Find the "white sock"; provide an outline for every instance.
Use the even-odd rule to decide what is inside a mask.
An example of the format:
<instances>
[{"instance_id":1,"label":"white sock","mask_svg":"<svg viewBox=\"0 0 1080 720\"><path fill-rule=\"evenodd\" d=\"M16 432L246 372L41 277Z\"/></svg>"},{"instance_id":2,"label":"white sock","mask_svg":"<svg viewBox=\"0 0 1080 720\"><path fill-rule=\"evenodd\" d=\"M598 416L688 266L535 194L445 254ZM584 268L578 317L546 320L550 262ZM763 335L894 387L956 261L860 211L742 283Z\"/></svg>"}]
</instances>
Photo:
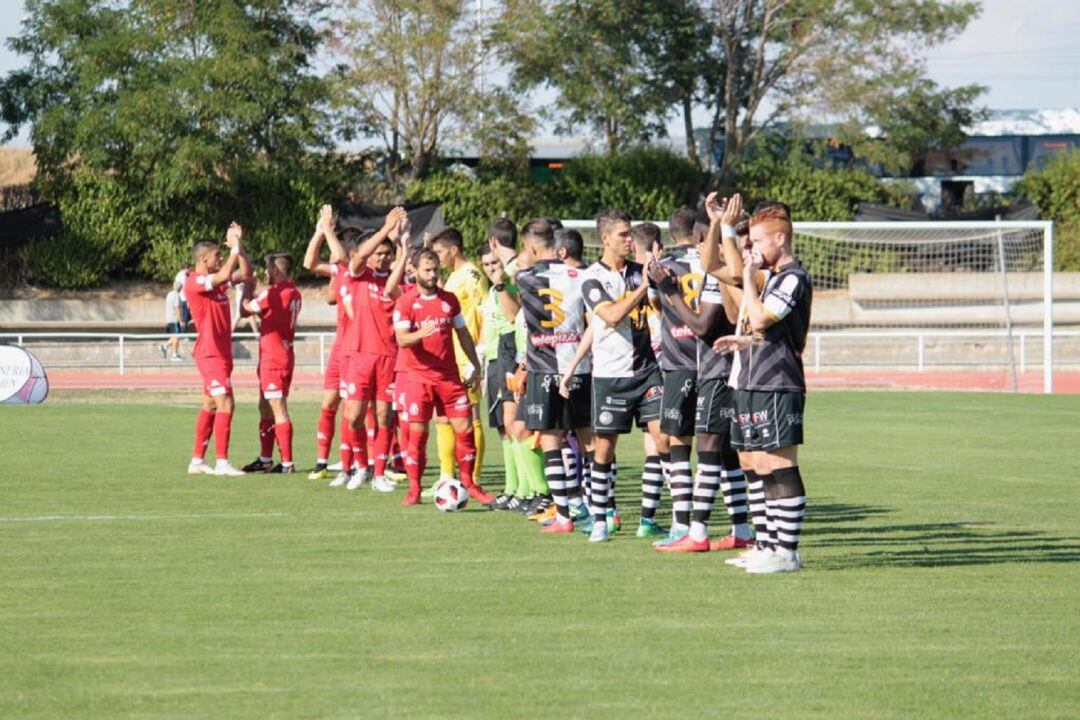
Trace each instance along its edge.
<instances>
[{"instance_id":1,"label":"white sock","mask_svg":"<svg viewBox=\"0 0 1080 720\"><path fill-rule=\"evenodd\" d=\"M688 530L688 526L680 523L673 522L670 529L671 534L676 534L685 532Z\"/></svg>"},{"instance_id":2,"label":"white sock","mask_svg":"<svg viewBox=\"0 0 1080 720\"><path fill-rule=\"evenodd\" d=\"M291 467L293 466L293 462L289 461L291 462L282 462L282 466L285 467Z\"/></svg>"},{"instance_id":3,"label":"white sock","mask_svg":"<svg viewBox=\"0 0 1080 720\"><path fill-rule=\"evenodd\" d=\"M703 541L708 537L706 525L700 522L692 521L689 528L689 535L691 539L697 542Z\"/></svg>"},{"instance_id":4,"label":"white sock","mask_svg":"<svg viewBox=\"0 0 1080 720\"><path fill-rule=\"evenodd\" d=\"M228 465L229 465L229 460L226 458L219 458L216 462L217 467L224 467Z\"/></svg>"},{"instance_id":5,"label":"white sock","mask_svg":"<svg viewBox=\"0 0 1080 720\"><path fill-rule=\"evenodd\" d=\"M204 464L204 459L202 458L193 457L190 464L194 465L203 464Z\"/></svg>"},{"instance_id":6,"label":"white sock","mask_svg":"<svg viewBox=\"0 0 1080 720\"><path fill-rule=\"evenodd\" d=\"M259 459L260 462L269 462L273 459L269 457L265 457L260 455L258 459Z\"/></svg>"}]
</instances>

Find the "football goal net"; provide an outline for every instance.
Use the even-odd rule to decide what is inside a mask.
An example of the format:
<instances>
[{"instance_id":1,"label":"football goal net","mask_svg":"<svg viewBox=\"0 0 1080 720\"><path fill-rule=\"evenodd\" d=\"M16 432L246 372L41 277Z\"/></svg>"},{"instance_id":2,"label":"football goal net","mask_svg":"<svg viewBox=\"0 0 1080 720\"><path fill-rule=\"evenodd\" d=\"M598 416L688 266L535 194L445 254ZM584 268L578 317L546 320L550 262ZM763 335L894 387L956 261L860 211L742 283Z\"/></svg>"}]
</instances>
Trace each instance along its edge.
<instances>
[{"instance_id":1,"label":"football goal net","mask_svg":"<svg viewBox=\"0 0 1080 720\"><path fill-rule=\"evenodd\" d=\"M804 356L804 364L823 384L943 387L1053 392L1053 258L1052 223L1039 221L1002 221L994 222L795 222L794 252L813 277L814 293L811 334ZM563 223L583 233L589 260L601 252L593 221L574 220ZM667 223L656 223L666 232Z\"/></svg>"}]
</instances>

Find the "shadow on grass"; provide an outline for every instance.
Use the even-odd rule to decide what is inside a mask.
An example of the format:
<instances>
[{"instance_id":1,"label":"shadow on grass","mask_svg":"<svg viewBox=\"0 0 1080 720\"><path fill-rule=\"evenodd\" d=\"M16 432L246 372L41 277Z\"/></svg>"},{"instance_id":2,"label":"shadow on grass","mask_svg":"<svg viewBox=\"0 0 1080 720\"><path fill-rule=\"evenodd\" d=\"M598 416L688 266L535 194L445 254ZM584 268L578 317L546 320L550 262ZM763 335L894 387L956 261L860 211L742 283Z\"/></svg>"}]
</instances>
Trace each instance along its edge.
<instances>
[{"instance_id":1,"label":"shadow on grass","mask_svg":"<svg viewBox=\"0 0 1080 720\"><path fill-rule=\"evenodd\" d=\"M823 503L809 506L804 535L807 546L825 549L848 549L848 553L837 556L826 555L812 560L813 568L821 570L842 570L873 567L938 567L1013 563L1052 562L1080 562L1080 538L1055 536L1035 531L996 530L983 523L920 523L874 525L862 521L891 512L888 508L870 506Z\"/></svg>"}]
</instances>

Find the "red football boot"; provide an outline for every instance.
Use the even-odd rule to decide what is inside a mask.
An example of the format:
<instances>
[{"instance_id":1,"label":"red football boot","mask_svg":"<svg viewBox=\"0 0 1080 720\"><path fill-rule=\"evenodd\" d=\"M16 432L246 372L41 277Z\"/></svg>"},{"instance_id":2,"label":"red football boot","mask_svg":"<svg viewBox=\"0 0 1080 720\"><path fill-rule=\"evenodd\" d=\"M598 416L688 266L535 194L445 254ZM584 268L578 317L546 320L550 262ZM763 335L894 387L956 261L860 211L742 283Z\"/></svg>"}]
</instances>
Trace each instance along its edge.
<instances>
[{"instance_id":1,"label":"red football boot","mask_svg":"<svg viewBox=\"0 0 1080 720\"><path fill-rule=\"evenodd\" d=\"M405 498L403 499L402 506L408 506L417 505L421 504L421 491L419 487L411 487Z\"/></svg>"},{"instance_id":2,"label":"red football boot","mask_svg":"<svg viewBox=\"0 0 1080 720\"><path fill-rule=\"evenodd\" d=\"M495 498L493 495L487 492L480 486L474 484L467 488L470 497L478 503L486 505L492 503Z\"/></svg>"},{"instance_id":3,"label":"red football boot","mask_svg":"<svg viewBox=\"0 0 1080 720\"><path fill-rule=\"evenodd\" d=\"M720 551L742 549L753 547L753 540L740 538L734 535L729 534L723 538L710 543L710 551Z\"/></svg>"},{"instance_id":4,"label":"red football boot","mask_svg":"<svg viewBox=\"0 0 1080 720\"><path fill-rule=\"evenodd\" d=\"M574 532L574 524L572 520L564 519L560 516L556 516L556 518L542 528L540 532L551 534L565 534Z\"/></svg>"},{"instance_id":5,"label":"red football boot","mask_svg":"<svg viewBox=\"0 0 1080 720\"><path fill-rule=\"evenodd\" d=\"M694 541L688 533L674 542L653 546L659 552L708 552L710 548L709 540L706 538L700 541Z\"/></svg>"}]
</instances>

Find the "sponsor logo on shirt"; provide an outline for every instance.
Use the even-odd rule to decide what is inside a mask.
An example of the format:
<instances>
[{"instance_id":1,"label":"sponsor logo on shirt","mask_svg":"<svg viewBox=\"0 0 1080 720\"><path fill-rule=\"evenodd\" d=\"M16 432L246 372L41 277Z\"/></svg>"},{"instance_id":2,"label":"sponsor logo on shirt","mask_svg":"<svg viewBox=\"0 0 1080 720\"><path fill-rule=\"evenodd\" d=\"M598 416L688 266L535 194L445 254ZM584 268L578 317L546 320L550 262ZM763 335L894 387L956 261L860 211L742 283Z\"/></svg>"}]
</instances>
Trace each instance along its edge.
<instances>
[{"instance_id":1,"label":"sponsor logo on shirt","mask_svg":"<svg viewBox=\"0 0 1080 720\"><path fill-rule=\"evenodd\" d=\"M560 333L538 334L533 335L529 337L531 344L535 347L554 346L563 344L580 342L580 333Z\"/></svg>"}]
</instances>

